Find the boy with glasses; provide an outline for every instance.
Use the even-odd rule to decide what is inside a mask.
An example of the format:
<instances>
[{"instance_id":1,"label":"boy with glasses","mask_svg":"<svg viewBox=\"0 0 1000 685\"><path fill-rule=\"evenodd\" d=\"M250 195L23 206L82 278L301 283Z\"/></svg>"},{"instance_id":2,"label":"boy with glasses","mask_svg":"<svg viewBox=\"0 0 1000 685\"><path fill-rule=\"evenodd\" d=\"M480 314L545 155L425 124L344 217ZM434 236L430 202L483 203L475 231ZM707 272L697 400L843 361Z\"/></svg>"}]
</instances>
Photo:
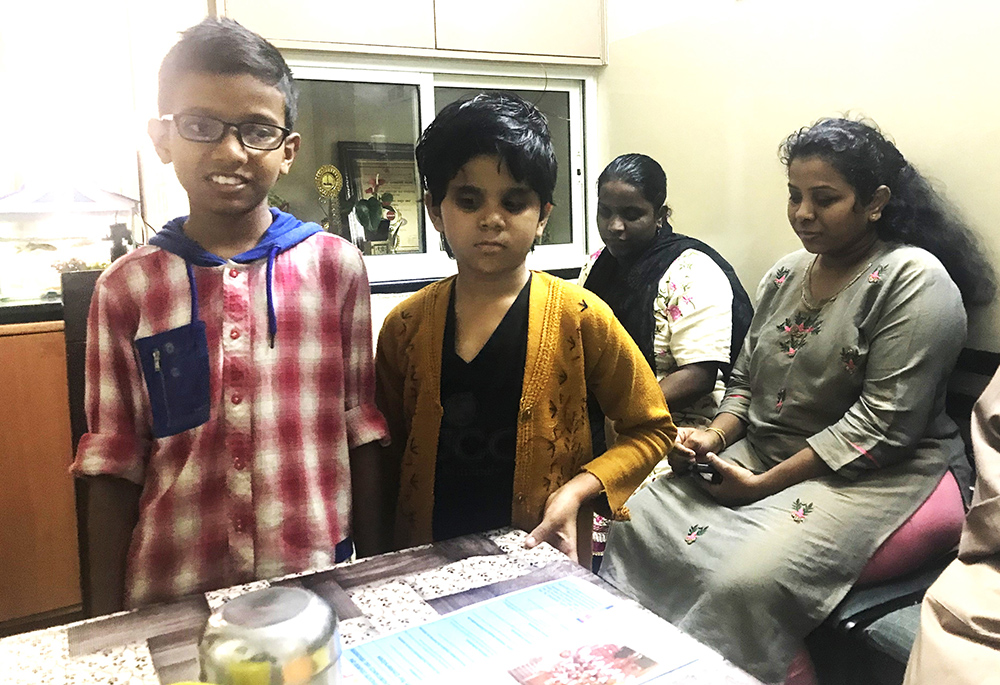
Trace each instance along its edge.
<instances>
[{"instance_id":1,"label":"boy with glasses","mask_svg":"<svg viewBox=\"0 0 1000 685\"><path fill-rule=\"evenodd\" d=\"M296 94L292 75L276 48L230 19L208 19L186 31L164 59L159 74L159 118L149 122L149 132L161 161L171 163L190 200L190 215L169 222L147 245L116 261L99 279L90 310L87 361L87 407L89 431L80 442L73 471L89 480L87 517L92 610L99 613L332 564L351 555L352 501L369 503L379 441L386 437L385 421L375 406L368 282L359 250L315 225L268 207L267 194L281 175L287 174L301 142L294 127ZM353 532L364 541L366 517L355 516Z\"/></svg>"}]
</instances>

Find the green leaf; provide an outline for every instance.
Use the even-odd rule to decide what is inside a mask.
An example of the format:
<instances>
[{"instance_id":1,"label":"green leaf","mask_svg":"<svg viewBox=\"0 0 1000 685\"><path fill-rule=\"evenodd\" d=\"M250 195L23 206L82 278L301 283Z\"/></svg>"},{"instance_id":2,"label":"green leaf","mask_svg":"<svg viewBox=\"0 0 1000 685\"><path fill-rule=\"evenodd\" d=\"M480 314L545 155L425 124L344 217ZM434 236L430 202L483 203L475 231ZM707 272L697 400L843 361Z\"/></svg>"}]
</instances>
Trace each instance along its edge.
<instances>
[{"instance_id":1,"label":"green leaf","mask_svg":"<svg viewBox=\"0 0 1000 685\"><path fill-rule=\"evenodd\" d=\"M373 195L365 200L368 205L369 213L370 229L374 231L378 226L382 218L382 204L378 197Z\"/></svg>"},{"instance_id":2,"label":"green leaf","mask_svg":"<svg viewBox=\"0 0 1000 685\"><path fill-rule=\"evenodd\" d=\"M382 206L392 205L391 204L394 198L394 196L390 193L386 192L381 195L380 202Z\"/></svg>"},{"instance_id":3,"label":"green leaf","mask_svg":"<svg viewBox=\"0 0 1000 685\"><path fill-rule=\"evenodd\" d=\"M356 204L354 211L357 218L363 229L370 231L369 208L366 202L361 201Z\"/></svg>"}]
</instances>

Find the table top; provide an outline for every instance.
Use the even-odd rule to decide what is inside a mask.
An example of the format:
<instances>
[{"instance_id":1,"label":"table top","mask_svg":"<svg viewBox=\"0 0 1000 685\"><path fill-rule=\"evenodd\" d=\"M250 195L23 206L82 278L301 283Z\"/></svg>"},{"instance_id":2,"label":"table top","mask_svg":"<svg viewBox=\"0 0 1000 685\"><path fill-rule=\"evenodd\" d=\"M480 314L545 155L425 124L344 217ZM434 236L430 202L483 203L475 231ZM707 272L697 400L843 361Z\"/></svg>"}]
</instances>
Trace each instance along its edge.
<instances>
[{"instance_id":1,"label":"table top","mask_svg":"<svg viewBox=\"0 0 1000 685\"><path fill-rule=\"evenodd\" d=\"M253 583L185 598L178 601L0 639L0 681L6 685L30 685L104 683L115 685L161 685L198 678L197 643L207 617L227 600L252 590L275 585L304 587L318 593L334 607L339 618L343 648L429 620L489 598L567 576L584 578L631 602L605 582L545 543L531 550L523 549L525 532L508 529L446 541L340 565L324 570ZM727 685L760 685L757 681L665 621L661 621L665 639L684 641L684 649L698 658L694 663L657 679L656 683L693 683Z\"/></svg>"}]
</instances>

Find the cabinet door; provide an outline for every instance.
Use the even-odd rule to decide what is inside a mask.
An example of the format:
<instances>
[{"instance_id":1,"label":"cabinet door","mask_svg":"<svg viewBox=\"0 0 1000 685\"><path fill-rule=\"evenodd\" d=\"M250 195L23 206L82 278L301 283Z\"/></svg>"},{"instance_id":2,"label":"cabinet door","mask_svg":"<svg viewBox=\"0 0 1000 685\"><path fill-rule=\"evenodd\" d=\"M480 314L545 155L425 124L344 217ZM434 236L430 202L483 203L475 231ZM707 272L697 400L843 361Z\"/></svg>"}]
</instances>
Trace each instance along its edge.
<instances>
[{"instance_id":1,"label":"cabinet door","mask_svg":"<svg viewBox=\"0 0 1000 685\"><path fill-rule=\"evenodd\" d=\"M434 0L381 0L377 2L343 2L335 0L224 0L224 14L267 38L278 41L301 41L399 47L434 48Z\"/></svg>"},{"instance_id":2,"label":"cabinet door","mask_svg":"<svg viewBox=\"0 0 1000 685\"><path fill-rule=\"evenodd\" d=\"M601 58L603 54L604 36L604 0L506 0L494 3L472 2L468 0L435 0L437 49L555 56Z\"/></svg>"},{"instance_id":3,"label":"cabinet door","mask_svg":"<svg viewBox=\"0 0 1000 685\"><path fill-rule=\"evenodd\" d=\"M59 322L55 324L32 324L0 326L0 384L4 398L0 403L0 576L0 622L75 606L80 604L79 566L74 485L68 470L72 459L64 336Z\"/></svg>"}]
</instances>

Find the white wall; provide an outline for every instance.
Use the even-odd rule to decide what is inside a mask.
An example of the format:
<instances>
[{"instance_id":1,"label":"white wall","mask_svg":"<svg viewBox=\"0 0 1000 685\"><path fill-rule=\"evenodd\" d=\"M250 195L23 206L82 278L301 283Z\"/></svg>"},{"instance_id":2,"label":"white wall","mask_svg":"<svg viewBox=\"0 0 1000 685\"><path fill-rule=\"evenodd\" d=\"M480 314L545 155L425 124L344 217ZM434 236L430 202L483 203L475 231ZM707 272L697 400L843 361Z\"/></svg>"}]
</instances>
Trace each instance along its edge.
<instances>
[{"instance_id":1,"label":"white wall","mask_svg":"<svg viewBox=\"0 0 1000 685\"><path fill-rule=\"evenodd\" d=\"M892 136L908 159L941 186L988 243L996 264L1000 249L1000 95L996 75L1000 62L1000 4L986 0L839 0L608 0L609 62L598 79L603 138L600 151L603 163L624 152L643 151L660 161L668 175L668 201L674 209L674 228L714 244L733 263L750 292L777 257L799 246L785 219L786 181L775 151L786 134L823 116L854 112L871 117ZM994 304L973 323L969 344L980 349L1000 350L1000 305Z\"/></svg>"},{"instance_id":2,"label":"white wall","mask_svg":"<svg viewBox=\"0 0 1000 685\"><path fill-rule=\"evenodd\" d=\"M4 139L0 160L0 195L9 194L27 183L83 184L139 198L139 150L147 177L147 214L156 226L171 214L166 207L186 209L185 199L169 168L161 166L144 131L147 118L156 115L156 75L161 58L176 40L179 31L201 20L207 13L207 0L171 0L165 3L142 0L101 0L89 3L76 0L50 0L46 2L6 2L0 13L0 86L4 102L0 110L0 130L14 130L15 134Z\"/></svg>"}]
</instances>

